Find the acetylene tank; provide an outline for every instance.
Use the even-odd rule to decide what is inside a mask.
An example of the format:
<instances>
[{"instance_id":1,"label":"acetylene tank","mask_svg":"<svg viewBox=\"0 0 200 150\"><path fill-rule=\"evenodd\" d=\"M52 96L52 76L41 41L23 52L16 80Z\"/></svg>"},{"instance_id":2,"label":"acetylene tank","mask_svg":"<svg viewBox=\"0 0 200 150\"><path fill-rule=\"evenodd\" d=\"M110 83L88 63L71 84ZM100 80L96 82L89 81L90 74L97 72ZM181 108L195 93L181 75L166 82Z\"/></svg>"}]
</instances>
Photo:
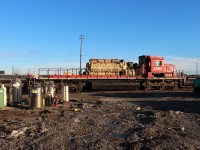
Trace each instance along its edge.
<instances>
[{"instance_id":1,"label":"acetylene tank","mask_svg":"<svg viewBox=\"0 0 200 150\"><path fill-rule=\"evenodd\" d=\"M53 99L55 97L56 93L55 85L54 82L50 81L52 82L46 82L43 87L43 89L45 97L45 99L47 95L50 95Z\"/></svg>"},{"instance_id":2,"label":"acetylene tank","mask_svg":"<svg viewBox=\"0 0 200 150\"><path fill-rule=\"evenodd\" d=\"M52 98L55 98L56 94L56 90L54 86L50 86L49 88L49 92L50 92Z\"/></svg>"},{"instance_id":3,"label":"acetylene tank","mask_svg":"<svg viewBox=\"0 0 200 150\"><path fill-rule=\"evenodd\" d=\"M21 101L22 91L22 83L20 79L16 79L12 81L11 81L9 89L9 101L12 103L19 103Z\"/></svg>"}]
</instances>

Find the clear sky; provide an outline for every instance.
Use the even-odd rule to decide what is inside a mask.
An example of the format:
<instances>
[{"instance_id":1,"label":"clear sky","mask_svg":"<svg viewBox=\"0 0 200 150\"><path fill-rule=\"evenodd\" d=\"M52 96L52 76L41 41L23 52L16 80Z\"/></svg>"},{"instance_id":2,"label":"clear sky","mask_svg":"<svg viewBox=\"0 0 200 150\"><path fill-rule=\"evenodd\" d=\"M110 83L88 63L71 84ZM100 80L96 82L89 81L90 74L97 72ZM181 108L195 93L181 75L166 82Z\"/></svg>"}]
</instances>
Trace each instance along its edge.
<instances>
[{"instance_id":1,"label":"clear sky","mask_svg":"<svg viewBox=\"0 0 200 150\"><path fill-rule=\"evenodd\" d=\"M175 64L178 70L183 70L187 73L196 73L196 63L200 63L200 0L0 0L0 70L5 70L7 74L12 72L12 67L24 74L30 71L32 72L38 68L50 67L65 68L79 67L80 51L80 42L79 37L82 33L85 37L83 44L83 50L82 67L85 67L85 63L91 58L113 58L124 59L128 61L138 62L138 56L143 55L159 55L165 58L167 63Z\"/></svg>"}]
</instances>

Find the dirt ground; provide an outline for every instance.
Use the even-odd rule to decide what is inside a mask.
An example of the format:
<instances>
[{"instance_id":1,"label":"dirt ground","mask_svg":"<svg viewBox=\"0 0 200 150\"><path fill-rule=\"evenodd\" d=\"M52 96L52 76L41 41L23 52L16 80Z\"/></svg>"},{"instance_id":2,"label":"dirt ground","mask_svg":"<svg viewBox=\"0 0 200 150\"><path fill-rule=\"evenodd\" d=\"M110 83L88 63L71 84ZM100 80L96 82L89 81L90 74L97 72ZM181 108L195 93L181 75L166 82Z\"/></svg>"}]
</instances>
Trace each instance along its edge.
<instances>
[{"instance_id":1,"label":"dirt ground","mask_svg":"<svg viewBox=\"0 0 200 150\"><path fill-rule=\"evenodd\" d=\"M64 104L60 104L56 107L45 107L42 109L29 109L24 106L16 108L14 107L6 108L0 111L0 149L53 149L51 150L60 149L74 150L79 149L100 149L105 150L112 149L123 150L127 149L142 150L195 150L200 149L200 95L195 94L190 91L123 91L102 91L100 92L74 93L70 93L70 102Z\"/></svg>"}]
</instances>

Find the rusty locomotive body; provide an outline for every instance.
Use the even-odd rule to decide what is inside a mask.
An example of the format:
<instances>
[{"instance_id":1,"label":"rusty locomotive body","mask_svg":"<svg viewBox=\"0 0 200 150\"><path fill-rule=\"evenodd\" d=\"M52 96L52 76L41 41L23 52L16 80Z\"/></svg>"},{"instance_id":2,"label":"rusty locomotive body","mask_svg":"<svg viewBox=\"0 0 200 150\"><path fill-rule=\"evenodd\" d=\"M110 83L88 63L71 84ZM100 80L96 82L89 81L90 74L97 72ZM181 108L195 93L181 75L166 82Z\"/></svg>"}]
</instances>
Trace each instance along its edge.
<instances>
[{"instance_id":1,"label":"rusty locomotive body","mask_svg":"<svg viewBox=\"0 0 200 150\"><path fill-rule=\"evenodd\" d=\"M110 89L108 90L139 89L143 89L147 90L152 89L174 89L183 87L185 79L184 76L176 71L175 65L171 64L165 64L164 58L160 56L152 56L144 55L139 57L139 63L127 62L125 60L113 59L90 59L86 66L83 73L81 75L82 70L78 69L49 68L38 68L38 74L34 76L29 76L29 81L32 82L34 78L35 84L43 84L49 81L54 81L58 90L61 85L66 84L72 89L77 91L86 90L105 90Z\"/></svg>"}]
</instances>

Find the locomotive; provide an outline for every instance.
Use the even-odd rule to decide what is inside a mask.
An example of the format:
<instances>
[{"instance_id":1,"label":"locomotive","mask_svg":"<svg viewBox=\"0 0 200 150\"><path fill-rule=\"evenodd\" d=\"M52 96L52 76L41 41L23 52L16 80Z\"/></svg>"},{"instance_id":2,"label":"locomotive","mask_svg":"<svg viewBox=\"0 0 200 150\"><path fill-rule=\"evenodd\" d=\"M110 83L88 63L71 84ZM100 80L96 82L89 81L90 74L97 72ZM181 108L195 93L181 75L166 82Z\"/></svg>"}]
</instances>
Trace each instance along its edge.
<instances>
[{"instance_id":1,"label":"locomotive","mask_svg":"<svg viewBox=\"0 0 200 150\"><path fill-rule=\"evenodd\" d=\"M54 81L58 91L62 85L68 85L70 89L74 89L75 91L90 90L122 90L143 89L147 90L154 89L170 89L183 88L185 81L185 77L180 74L178 74L176 70L175 65L171 64L165 64L165 59L161 56L155 56L143 55L139 57L138 63L128 62L124 60L114 59L93 59L95 58L90 59L88 63L86 63L86 67L84 68L84 72L80 75L80 69L73 68L69 69L59 68L39 68L37 76L29 76L28 78L30 82L34 81L34 84L45 84L45 82Z\"/></svg>"}]
</instances>

